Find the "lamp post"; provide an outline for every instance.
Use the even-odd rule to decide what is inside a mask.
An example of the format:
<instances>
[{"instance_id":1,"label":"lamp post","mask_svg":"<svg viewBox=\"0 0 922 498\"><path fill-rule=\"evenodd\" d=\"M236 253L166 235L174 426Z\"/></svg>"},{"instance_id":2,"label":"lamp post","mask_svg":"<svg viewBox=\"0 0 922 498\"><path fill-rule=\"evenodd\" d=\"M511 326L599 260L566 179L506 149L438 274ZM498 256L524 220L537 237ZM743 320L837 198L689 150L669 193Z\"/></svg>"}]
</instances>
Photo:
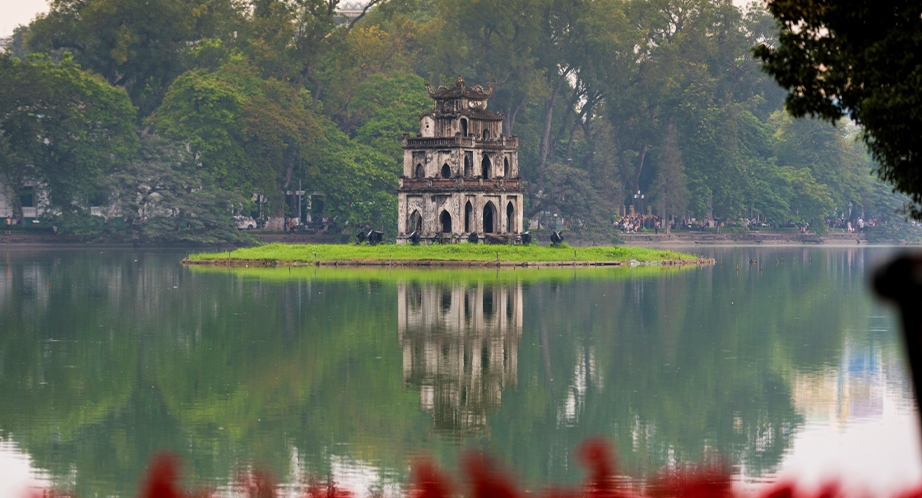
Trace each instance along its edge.
<instances>
[{"instance_id":1,"label":"lamp post","mask_svg":"<svg viewBox=\"0 0 922 498\"><path fill-rule=\"evenodd\" d=\"M634 201L640 205L640 213L642 217L644 213L643 210L643 200L645 196L641 192L639 189L632 197L636 200Z\"/></svg>"}]
</instances>

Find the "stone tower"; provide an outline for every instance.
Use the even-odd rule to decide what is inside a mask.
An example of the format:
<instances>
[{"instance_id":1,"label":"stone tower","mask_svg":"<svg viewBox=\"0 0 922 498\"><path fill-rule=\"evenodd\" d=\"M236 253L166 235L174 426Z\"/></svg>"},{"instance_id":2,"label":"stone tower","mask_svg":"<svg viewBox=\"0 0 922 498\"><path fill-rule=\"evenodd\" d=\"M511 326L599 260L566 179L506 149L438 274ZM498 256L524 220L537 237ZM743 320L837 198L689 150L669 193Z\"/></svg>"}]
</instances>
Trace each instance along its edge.
<instances>
[{"instance_id":1,"label":"stone tower","mask_svg":"<svg viewBox=\"0 0 922 498\"><path fill-rule=\"evenodd\" d=\"M521 184L517 156L517 136L506 137L501 134L503 115L487 109L487 101L492 93L492 85L467 87L461 77L451 89L440 85L435 91L427 84L429 95L434 101L434 109L420 117L420 133L415 137L403 134L404 162L398 190L398 243L405 243L415 230L423 241L467 240L475 232L480 240L487 239L511 243L521 241L523 200L524 189Z\"/></svg>"}]
</instances>

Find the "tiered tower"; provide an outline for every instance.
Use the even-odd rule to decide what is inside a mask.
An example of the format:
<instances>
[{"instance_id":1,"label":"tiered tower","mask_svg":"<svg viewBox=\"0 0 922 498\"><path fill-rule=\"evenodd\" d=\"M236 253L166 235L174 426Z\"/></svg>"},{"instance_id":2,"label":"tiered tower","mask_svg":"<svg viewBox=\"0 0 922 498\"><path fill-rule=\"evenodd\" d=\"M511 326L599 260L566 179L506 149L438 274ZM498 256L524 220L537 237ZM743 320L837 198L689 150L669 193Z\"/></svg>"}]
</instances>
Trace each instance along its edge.
<instances>
[{"instance_id":1,"label":"tiered tower","mask_svg":"<svg viewBox=\"0 0 922 498\"><path fill-rule=\"evenodd\" d=\"M459 76L454 87L440 86L435 90L427 83L428 94L434 101L434 109L420 117L420 133L415 137L403 134L404 159L403 172L398 190L398 243L405 243L415 231L422 241L468 240L471 233L476 233L479 241L485 238L512 243L521 241L523 200L524 190L520 181L517 154L517 136L506 137L501 134L503 115L487 109L487 101L492 94L492 84L485 89L478 85L469 88Z\"/></svg>"}]
</instances>

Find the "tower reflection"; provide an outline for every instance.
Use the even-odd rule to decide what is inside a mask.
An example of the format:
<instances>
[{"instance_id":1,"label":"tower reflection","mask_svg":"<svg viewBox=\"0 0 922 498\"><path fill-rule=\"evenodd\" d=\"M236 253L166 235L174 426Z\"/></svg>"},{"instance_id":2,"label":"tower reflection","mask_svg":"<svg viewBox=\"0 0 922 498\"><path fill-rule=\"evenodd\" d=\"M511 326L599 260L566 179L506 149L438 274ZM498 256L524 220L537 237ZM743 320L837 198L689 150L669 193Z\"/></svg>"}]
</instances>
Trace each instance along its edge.
<instances>
[{"instance_id":1,"label":"tower reflection","mask_svg":"<svg viewBox=\"0 0 922 498\"><path fill-rule=\"evenodd\" d=\"M420 394L420 408L433 416L434 429L438 433L457 437L482 432L487 428L486 416L501 407L502 389L515 386L517 381L517 348L522 332L522 284L495 285L482 282L465 284L423 284L415 282L399 282L397 286L398 296L398 333L403 352L403 377L405 385L418 387Z\"/></svg>"}]
</instances>

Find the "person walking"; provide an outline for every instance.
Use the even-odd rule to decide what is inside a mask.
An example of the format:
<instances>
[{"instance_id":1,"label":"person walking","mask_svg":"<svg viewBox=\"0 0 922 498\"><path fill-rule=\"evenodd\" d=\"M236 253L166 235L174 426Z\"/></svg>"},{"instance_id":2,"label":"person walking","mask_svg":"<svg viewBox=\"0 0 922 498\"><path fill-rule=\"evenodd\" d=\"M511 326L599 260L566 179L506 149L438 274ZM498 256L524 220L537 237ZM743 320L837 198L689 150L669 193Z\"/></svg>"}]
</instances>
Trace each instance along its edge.
<instances>
[{"instance_id":1,"label":"person walking","mask_svg":"<svg viewBox=\"0 0 922 498\"><path fill-rule=\"evenodd\" d=\"M12 222L12 220L11 216L8 216L5 221L6 223L6 235L10 235L11 233L10 229Z\"/></svg>"}]
</instances>

